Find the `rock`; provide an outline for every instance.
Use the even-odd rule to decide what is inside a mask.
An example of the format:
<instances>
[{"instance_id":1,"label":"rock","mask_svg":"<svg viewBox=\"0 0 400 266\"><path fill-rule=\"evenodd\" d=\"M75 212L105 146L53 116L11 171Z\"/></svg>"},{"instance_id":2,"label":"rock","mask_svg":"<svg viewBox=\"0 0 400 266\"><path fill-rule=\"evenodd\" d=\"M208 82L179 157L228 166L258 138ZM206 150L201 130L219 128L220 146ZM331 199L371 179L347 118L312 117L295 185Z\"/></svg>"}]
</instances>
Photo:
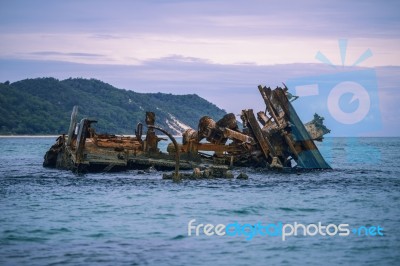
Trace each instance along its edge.
<instances>
[{"instance_id":1,"label":"rock","mask_svg":"<svg viewBox=\"0 0 400 266\"><path fill-rule=\"evenodd\" d=\"M201 178L203 174L202 173L199 168L195 168L192 175L192 178Z\"/></svg>"},{"instance_id":2,"label":"rock","mask_svg":"<svg viewBox=\"0 0 400 266\"><path fill-rule=\"evenodd\" d=\"M174 174L163 173L162 178L163 179L172 179L173 175Z\"/></svg>"},{"instance_id":3,"label":"rock","mask_svg":"<svg viewBox=\"0 0 400 266\"><path fill-rule=\"evenodd\" d=\"M203 172L203 178L210 178L211 176L211 171L209 169L205 169Z\"/></svg>"},{"instance_id":4,"label":"rock","mask_svg":"<svg viewBox=\"0 0 400 266\"><path fill-rule=\"evenodd\" d=\"M149 168L144 170L146 173L150 173L155 172L157 171L154 166L150 166Z\"/></svg>"},{"instance_id":5,"label":"rock","mask_svg":"<svg viewBox=\"0 0 400 266\"><path fill-rule=\"evenodd\" d=\"M224 165L215 165L210 167L211 175L214 178L225 178L226 172L228 171L228 167Z\"/></svg>"},{"instance_id":6,"label":"rock","mask_svg":"<svg viewBox=\"0 0 400 266\"><path fill-rule=\"evenodd\" d=\"M236 178L239 179L248 179L248 175L244 173L241 172Z\"/></svg>"},{"instance_id":7,"label":"rock","mask_svg":"<svg viewBox=\"0 0 400 266\"><path fill-rule=\"evenodd\" d=\"M233 171L228 170L228 172L227 170L224 177L227 178L234 178L234 176L232 172Z\"/></svg>"}]
</instances>

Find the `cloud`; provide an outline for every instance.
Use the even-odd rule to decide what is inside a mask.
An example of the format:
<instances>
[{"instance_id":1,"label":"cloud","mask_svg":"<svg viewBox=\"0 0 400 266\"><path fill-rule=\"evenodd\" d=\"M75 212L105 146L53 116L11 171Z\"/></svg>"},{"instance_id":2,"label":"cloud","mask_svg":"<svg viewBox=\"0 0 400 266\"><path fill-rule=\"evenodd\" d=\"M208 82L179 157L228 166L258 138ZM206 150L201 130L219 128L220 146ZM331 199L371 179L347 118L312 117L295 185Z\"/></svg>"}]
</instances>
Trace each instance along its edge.
<instances>
[{"instance_id":1,"label":"cloud","mask_svg":"<svg viewBox=\"0 0 400 266\"><path fill-rule=\"evenodd\" d=\"M84 54L101 54L106 57L97 58L96 64L138 64L142 61L174 55L197 58L220 64L234 64L246 62L254 64L272 64L309 63L313 62L316 51L323 49L326 54L334 54L337 50L337 38L349 38L357 54L370 47L376 56L370 60L369 66L398 65L400 61L400 18L398 14L400 1L386 1L384 5L375 1L351 1L329 0L322 4L315 0L297 1L267 1L257 0L250 3L244 0L222 1L96 1L55 1L41 0L35 2L15 0L0 2L0 57L10 57L23 59L35 59L31 56L26 58L22 55L42 51L52 51L65 54L77 52ZM80 63L93 63L90 57L69 55L68 60ZM50 60L61 60L60 54L49 55Z\"/></svg>"},{"instance_id":2,"label":"cloud","mask_svg":"<svg viewBox=\"0 0 400 266\"><path fill-rule=\"evenodd\" d=\"M53 51L40 51L38 52L33 52L29 53L29 55L33 55L48 56L64 56L81 57L103 57L106 55L98 54L89 53L73 52L65 53Z\"/></svg>"},{"instance_id":3,"label":"cloud","mask_svg":"<svg viewBox=\"0 0 400 266\"><path fill-rule=\"evenodd\" d=\"M339 48L336 39L329 40L313 39L300 39L295 37L277 38L266 36L251 38L193 38L182 36L160 34L156 35L150 34L136 34L126 35L122 38L93 38L93 34L64 34L60 33L54 34L43 33L39 34L23 34L13 33L1 35L2 39L0 43L0 58L8 57L24 59L38 59L33 57L35 52L46 51L56 52L52 55L47 55L49 60L62 60L61 54L75 53L104 55L102 58L97 57L95 62L90 58L81 56L67 57L68 61L81 63L118 64L136 64L158 58L166 58L177 55L187 58L196 58L220 64L237 64L248 63L262 65L299 63L309 63L316 62L314 58L317 51L321 51L332 59L334 63L340 63L340 58L338 54ZM348 59L353 61L357 59L350 56L359 56L368 48L373 51L374 56L362 64L369 66L398 65L400 61L399 41L386 39L378 40L350 39L349 44L349 54Z\"/></svg>"},{"instance_id":4,"label":"cloud","mask_svg":"<svg viewBox=\"0 0 400 266\"><path fill-rule=\"evenodd\" d=\"M95 39L112 40L118 39L122 39L126 37L124 37L119 35L109 34L93 34L91 37Z\"/></svg>"},{"instance_id":5,"label":"cloud","mask_svg":"<svg viewBox=\"0 0 400 266\"><path fill-rule=\"evenodd\" d=\"M363 37L384 38L399 38L400 34L399 30L400 20L397 12L400 8L400 3L396 1L387 1L383 4L375 1L347 1L329 0L322 3L313 0L303 1L251 1L197 1L119 1L115 2L105 1L41 1L29 2L16 0L2 3L0 10L0 32L6 33L15 32L21 33L38 32L56 33L63 32L92 33L106 36L132 33L137 34L160 34L177 35L191 37L225 38L266 36L279 37L336 38L340 37L355 38Z\"/></svg>"}]
</instances>

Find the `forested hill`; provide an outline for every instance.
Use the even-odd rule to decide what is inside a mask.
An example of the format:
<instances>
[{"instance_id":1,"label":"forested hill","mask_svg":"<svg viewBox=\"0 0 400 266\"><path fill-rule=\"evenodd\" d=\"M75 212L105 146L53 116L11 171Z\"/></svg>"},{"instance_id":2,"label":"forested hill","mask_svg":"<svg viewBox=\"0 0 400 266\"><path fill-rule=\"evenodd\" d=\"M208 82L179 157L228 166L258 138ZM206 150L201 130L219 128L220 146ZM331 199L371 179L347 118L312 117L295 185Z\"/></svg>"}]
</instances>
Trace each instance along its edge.
<instances>
[{"instance_id":1,"label":"forested hill","mask_svg":"<svg viewBox=\"0 0 400 266\"><path fill-rule=\"evenodd\" d=\"M99 122L94 126L98 132L104 133L127 134L134 134L134 130L138 122L144 123L145 111L153 111L156 115L156 124L176 134L187 126L197 129L198 120L206 114L218 121L226 112L195 94L185 95L177 95L158 93L138 93L133 91L118 89L108 84L98 80L77 78L73 79L59 80L52 78L38 78L36 79L28 79L12 83L0 83L0 134L59 134L68 132L71 112L74 105L79 105L79 111L78 120L84 117L95 118Z\"/></svg>"}]
</instances>

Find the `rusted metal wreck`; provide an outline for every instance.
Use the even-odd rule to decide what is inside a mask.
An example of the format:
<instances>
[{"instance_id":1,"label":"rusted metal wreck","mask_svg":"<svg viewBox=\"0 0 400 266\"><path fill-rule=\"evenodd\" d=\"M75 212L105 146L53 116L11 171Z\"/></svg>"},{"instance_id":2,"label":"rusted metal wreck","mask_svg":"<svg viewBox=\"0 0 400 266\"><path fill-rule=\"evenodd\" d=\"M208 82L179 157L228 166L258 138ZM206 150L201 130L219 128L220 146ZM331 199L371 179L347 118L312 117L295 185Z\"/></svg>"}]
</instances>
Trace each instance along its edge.
<instances>
[{"instance_id":1,"label":"rusted metal wreck","mask_svg":"<svg viewBox=\"0 0 400 266\"><path fill-rule=\"evenodd\" d=\"M104 171L134 169L142 169L153 167L158 170L177 170L173 177L178 178L178 170L185 170L194 169L193 177L209 176L215 174L226 175L228 167L262 167L272 169L294 168L321 169L326 169L330 168L315 145L314 140L322 141L324 135L330 132L323 124L323 118L315 114L313 120L303 125L291 103L288 99L287 87L273 89L260 86L258 88L267 108L255 114L252 109L242 110L241 117L243 129L240 130L234 114L228 114L216 122L211 117L205 116L200 119L197 130L188 128L182 135L182 143L177 143L169 133L155 125L155 114L151 112L146 112L145 123L147 131L143 138L143 123L138 123L134 137L99 134L90 126L97 121L85 118L77 123L77 115L78 109L75 105L72 114L68 134L60 136L44 157L44 166L77 171ZM156 130L164 133L174 141L167 147L167 153L161 152L158 147L159 141L166 140L156 135ZM202 172L207 166L212 168Z\"/></svg>"}]
</instances>

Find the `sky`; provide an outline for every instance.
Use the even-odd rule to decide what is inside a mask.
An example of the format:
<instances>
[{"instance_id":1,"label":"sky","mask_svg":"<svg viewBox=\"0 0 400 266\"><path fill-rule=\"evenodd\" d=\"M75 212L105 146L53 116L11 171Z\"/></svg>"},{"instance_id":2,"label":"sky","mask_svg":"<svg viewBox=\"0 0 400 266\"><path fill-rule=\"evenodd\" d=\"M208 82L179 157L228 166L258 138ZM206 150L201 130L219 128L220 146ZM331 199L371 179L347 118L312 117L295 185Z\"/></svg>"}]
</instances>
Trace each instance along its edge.
<instances>
[{"instance_id":1,"label":"sky","mask_svg":"<svg viewBox=\"0 0 400 266\"><path fill-rule=\"evenodd\" d=\"M220 0L128 1L39 1L0 0L0 81L49 76L61 79L72 77L97 78L118 87L143 92L162 92L179 94L196 93L228 111L237 114L244 108L263 109L263 103L258 95L257 84L275 86L295 78L358 70L367 68L376 71L377 86L382 124L372 135L399 135L400 125L397 121L400 111L394 110L400 97L399 88L400 78L400 1L282 1L224 1ZM351 66L361 58L356 66Z\"/></svg>"}]
</instances>

